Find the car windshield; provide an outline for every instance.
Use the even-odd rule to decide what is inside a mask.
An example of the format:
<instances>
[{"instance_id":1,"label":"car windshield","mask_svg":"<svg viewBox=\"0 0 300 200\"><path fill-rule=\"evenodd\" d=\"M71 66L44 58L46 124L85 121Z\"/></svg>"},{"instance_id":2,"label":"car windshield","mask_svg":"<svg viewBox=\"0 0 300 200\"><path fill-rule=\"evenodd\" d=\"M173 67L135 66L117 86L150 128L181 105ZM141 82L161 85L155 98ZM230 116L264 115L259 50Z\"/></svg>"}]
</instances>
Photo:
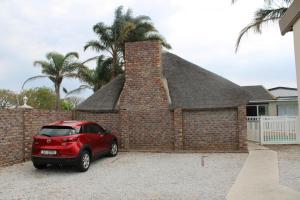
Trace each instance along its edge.
<instances>
[{"instance_id":1,"label":"car windshield","mask_svg":"<svg viewBox=\"0 0 300 200\"><path fill-rule=\"evenodd\" d=\"M76 130L71 127L61 126L43 126L45 127L41 127L43 128L41 129L39 134L41 135L50 136L48 137L55 136L66 136L76 134Z\"/></svg>"}]
</instances>

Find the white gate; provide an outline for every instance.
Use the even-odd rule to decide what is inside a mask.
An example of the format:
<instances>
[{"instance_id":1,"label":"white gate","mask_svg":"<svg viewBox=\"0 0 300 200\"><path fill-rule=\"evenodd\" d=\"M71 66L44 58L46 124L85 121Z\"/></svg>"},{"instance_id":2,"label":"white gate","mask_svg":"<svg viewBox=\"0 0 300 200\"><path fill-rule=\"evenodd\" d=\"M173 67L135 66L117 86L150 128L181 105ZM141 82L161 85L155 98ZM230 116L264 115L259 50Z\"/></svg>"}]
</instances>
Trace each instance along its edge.
<instances>
[{"instance_id":1,"label":"white gate","mask_svg":"<svg viewBox=\"0 0 300 200\"><path fill-rule=\"evenodd\" d=\"M297 144L297 137L296 124L297 118L292 116L262 116L260 117L247 117L247 136L248 140L259 142L262 144Z\"/></svg>"},{"instance_id":2,"label":"white gate","mask_svg":"<svg viewBox=\"0 0 300 200\"><path fill-rule=\"evenodd\" d=\"M247 139L251 141L260 142L261 138L260 133L260 117L247 117Z\"/></svg>"}]
</instances>

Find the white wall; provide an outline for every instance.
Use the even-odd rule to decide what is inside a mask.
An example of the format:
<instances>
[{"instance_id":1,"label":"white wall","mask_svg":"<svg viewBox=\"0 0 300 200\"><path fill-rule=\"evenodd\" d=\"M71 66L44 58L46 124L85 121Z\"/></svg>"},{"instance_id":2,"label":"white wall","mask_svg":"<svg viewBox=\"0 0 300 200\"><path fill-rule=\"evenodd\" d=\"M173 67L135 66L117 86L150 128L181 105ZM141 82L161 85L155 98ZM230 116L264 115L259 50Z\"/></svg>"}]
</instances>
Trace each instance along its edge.
<instances>
[{"instance_id":1,"label":"white wall","mask_svg":"<svg viewBox=\"0 0 300 200\"><path fill-rule=\"evenodd\" d=\"M298 19L296 23L295 23L293 27L294 39L294 44L295 58L296 64L297 82L297 88L300 88L300 19ZM299 136L300 126L300 118L298 114L298 121L296 128ZM300 89L298 89L298 102L300 102ZM300 106L298 106L298 113L299 115L300 113ZM296 137L298 138L298 142L300 143L300 137Z\"/></svg>"},{"instance_id":2,"label":"white wall","mask_svg":"<svg viewBox=\"0 0 300 200\"><path fill-rule=\"evenodd\" d=\"M271 116L277 116L277 107L276 102L270 102L268 106L268 115Z\"/></svg>"},{"instance_id":3,"label":"white wall","mask_svg":"<svg viewBox=\"0 0 300 200\"><path fill-rule=\"evenodd\" d=\"M270 91L271 94L276 97L285 97L294 96L298 96L298 94L297 90L280 89L279 89L275 89L275 90Z\"/></svg>"},{"instance_id":4,"label":"white wall","mask_svg":"<svg viewBox=\"0 0 300 200\"><path fill-rule=\"evenodd\" d=\"M298 106L297 102L277 102L277 112L278 116L297 116L298 114Z\"/></svg>"}]
</instances>

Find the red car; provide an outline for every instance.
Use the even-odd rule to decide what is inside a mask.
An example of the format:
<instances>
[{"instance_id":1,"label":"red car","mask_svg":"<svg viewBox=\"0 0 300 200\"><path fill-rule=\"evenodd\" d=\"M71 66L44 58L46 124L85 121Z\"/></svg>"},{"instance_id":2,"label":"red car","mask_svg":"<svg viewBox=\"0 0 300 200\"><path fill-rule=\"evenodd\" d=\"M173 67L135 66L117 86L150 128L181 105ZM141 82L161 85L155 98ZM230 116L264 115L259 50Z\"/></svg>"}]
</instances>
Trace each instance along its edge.
<instances>
[{"instance_id":1,"label":"red car","mask_svg":"<svg viewBox=\"0 0 300 200\"><path fill-rule=\"evenodd\" d=\"M118 152L118 142L116 136L109 131L102 128L101 126L94 122L80 121L60 121L42 127L39 134L33 137L32 152L32 156L31 156L34 167L38 169L46 168L48 164L69 165L75 165L79 171L87 171L92 160L106 154L112 156L116 156Z\"/></svg>"}]
</instances>

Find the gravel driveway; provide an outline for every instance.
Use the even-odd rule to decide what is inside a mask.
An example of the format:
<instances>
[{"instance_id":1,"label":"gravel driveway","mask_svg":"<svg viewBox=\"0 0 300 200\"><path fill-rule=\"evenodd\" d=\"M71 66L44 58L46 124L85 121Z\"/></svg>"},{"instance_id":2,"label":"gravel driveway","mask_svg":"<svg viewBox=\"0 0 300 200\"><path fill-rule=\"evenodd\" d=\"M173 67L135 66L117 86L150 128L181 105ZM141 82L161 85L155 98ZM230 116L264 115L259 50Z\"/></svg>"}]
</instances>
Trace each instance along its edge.
<instances>
[{"instance_id":1,"label":"gravel driveway","mask_svg":"<svg viewBox=\"0 0 300 200\"><path fill-rule=\"evenodd\" d=\"M265 147L267 147L275 151L277 151L278 155L279 167L280 183L300 192L300 145L269 145Z\"/></svg>"},{"instance_id":2,"label":"gravel driveway","mask_svg":"<svg viewBox=\"0 0 300 200\"><path fill-rule=\"evenodd\" d=\"M92 199L140 199L183 199L220 200L225 199L226 194L235 180L248 154L235 153L227 154L222 153L214 154L184 153L186 154L164 153L119 153L118 157L110 158L103 158L93 163L88 171L84 173L79 173L70 168L63 168L61 169L53 167L43 170L35 170L30 162L28 162L0 169L0 199ZM201 164L201 156L208 156L204 158L204 168Z\"/></svg>"}]
</instances>

